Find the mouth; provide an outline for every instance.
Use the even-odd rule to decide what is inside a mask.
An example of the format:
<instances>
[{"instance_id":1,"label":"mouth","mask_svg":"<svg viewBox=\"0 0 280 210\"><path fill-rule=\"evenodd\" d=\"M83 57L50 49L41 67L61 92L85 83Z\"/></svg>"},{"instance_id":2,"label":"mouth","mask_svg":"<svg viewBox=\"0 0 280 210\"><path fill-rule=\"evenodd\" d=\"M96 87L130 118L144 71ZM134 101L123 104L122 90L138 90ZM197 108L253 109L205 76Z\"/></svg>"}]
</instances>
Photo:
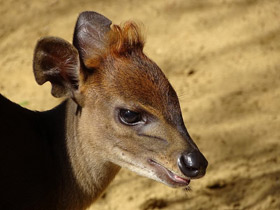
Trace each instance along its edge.
<instances>
[{"instance_id":1,"label":"mouth","mask_svg":"<svg viewBox=\"0 0 280 210\"><path fill-rule=\"evenodd\" d=\"M190 183L190 179L181 177L175 174L165 167L153 160L152 159L148 159L149 164L153 166L154 166L157 171L157 173L162 180L165 180L162 182L164 182L169 185L173 187L187 187Z\"/></svg>"}]
</instances>

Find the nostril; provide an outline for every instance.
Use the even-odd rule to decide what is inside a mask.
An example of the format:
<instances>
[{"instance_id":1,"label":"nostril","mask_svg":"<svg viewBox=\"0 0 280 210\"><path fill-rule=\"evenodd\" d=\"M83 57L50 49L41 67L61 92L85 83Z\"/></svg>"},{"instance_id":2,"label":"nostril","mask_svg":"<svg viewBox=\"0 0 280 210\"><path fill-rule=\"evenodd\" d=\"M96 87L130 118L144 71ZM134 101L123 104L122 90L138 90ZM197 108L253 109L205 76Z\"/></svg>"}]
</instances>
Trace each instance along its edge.
<instances>
[{"instance_id":1,"label":"nostril","mask_svg":"<svg viewBox=\"0 0 280 210\"><path fill-rule=\"evenodd\" d=\"M185 155L181 155L179 158L178 163L178 165L183 174L189 177L194 177L198 175L199 171L199 170L195 165L194 167L194 162L192 158L188 155L189 156Z\"/></svg>"},{"instance_id":2,"label":"nostril","mask_svg":"<svg viewBox=\"0 0 280 210\"><path fill-rule=\"evenodd\" d=\"M178 165L182 173L187 176L191 178L198 178L204 175L206 171L207 165L208 165L207 161L203 155L198 151L194 151L194 152L187 153L183 153L178 159Z\"/></svg>"},{"instance_id":3,"label":"nostril","mask_svg":"<svg viewBox=\"0 0 280 210\"><path fill-rule=\"evenodd\" d=\"M198 171L198 168L190 167L186 167L187 170L195 172L196 171Z\"/></svg>"}]
</instances>

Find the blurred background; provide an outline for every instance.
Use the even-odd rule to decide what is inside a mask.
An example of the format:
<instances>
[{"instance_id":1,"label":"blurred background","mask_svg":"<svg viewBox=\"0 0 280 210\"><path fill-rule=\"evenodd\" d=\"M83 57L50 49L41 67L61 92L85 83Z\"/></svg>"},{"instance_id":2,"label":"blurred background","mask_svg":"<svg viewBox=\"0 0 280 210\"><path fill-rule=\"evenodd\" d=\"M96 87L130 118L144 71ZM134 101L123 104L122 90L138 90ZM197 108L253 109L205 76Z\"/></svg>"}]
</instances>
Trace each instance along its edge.
<instances>
[{"instance_id":1,"label":"blurred background","mask_svg":"<svg viewBox=\"0 0 280 210\"><path fill-rule=\"evenodd\" d=\"M280 0L274 0L141 0L121 0L117 1L109 0L0 0L0 92L13 101L32 110L48 110L61 101L51 96L49 83L39 87L35 82L32 70L33 50L37 40L43 36L59 36L71 42L76 18L81 11L88 10L96 11L106 16L116 24L129 20L135 20L143 24L143 31L146 37L146 45L144 49L147 55L159 65L167 76L179 95L184 119L190 134L209 161L208 173L203 179L191 181L191 191L174 189L122 169L104 195L90 208L97 210L139 210L162 209L166 210L211 209L257 209L272 210L280 209L280 11Z\"/></svg>"}]
</instances>

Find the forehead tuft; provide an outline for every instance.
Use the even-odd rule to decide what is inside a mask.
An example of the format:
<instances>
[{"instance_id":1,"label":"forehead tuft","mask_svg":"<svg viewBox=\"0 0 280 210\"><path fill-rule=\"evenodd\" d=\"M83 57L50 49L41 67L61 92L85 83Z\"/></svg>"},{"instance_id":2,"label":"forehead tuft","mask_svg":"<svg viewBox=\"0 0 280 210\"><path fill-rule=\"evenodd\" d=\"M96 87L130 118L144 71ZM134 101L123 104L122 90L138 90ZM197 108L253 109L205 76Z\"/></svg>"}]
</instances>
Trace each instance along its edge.
<instances>
[{"instance_id":1,"label":"forehead tuft","mask_svg":"<svg viewBox=\"0 0 280 210\"><path fill-rule=\"evenodd\" d=\"M125 54L130 53L133 51L138 50L142 51L144 46L144 40L143 36L139 27L135 22L131 21L128 21L121 25L121 26L117 25L113 25L110 32L108 37L109 39L109 50L116 55L121 55Z\"/></svg>"},{"instance_id":2,"label":"forehead tuft","mask_svg":"<svg viewBox=\"0 0 280 210\"><path fill-rule=\"evenodd\" d=\"M95 50L94 55L86 60L86 65L94 69L99 67L106 59L109 56L116 58L121 57L125 57L133 53L138 52L142 52L144 45L144 39L139 26L135 22L131 21L128 21L121 25L114 25L112 26L100 48Z\"/></svg>"}]
</instances>

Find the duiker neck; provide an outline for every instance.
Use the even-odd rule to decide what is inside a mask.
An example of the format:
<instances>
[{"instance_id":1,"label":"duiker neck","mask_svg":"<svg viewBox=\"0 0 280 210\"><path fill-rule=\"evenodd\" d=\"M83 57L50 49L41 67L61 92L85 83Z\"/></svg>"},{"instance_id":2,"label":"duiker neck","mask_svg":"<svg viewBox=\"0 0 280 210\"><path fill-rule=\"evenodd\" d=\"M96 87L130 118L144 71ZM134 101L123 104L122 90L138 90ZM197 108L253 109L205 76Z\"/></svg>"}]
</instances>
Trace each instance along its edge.
<instances>
[{"instance_id":1,"label":"duiker neck","mask_svg":"<svg viewBox=\"0 0 280 210\"><path fill-rule=\"evenodd\" d=\"M77 104L71 99L68 99L53 109L39 114L37 122L41 124L40 131L44 137L43 141L46 145L48 158L51 166L49 169L50 179L55 189L51 189L57 194L49 193L53 194L50 199L56 202L49 202L57 205L55 206L51 206L52 209L65 209L69 210L73 209L84 209L87 207L99 197L121 168L103 159L99 154L104 151L96 151L93 145L87 145L85 139L79 138L79 128L80 116L82 109L78 110ZM96 153L94 161L88 161L89 153Z\"/></svg>"},{"instance_id":2,"label":"duiker neck","mask_svg":"<svg viewBox=\"0 0 280 210\"><path fill-rule=\"evenodd\" d=\"M51 110L44 112L40 113L38 121L42 124L42 128L40 132L42 132L42 136L44 136L44 141L47 146L45 147L48 149L47 154L49 156L51 168L50 166L49 170L50 178L55 183L53 183L55 195L52 195L52 203L56 206L50 206L50 209L60 209L64 210L68 209L72 210L77 209L84 209L90 202L90 196L83 192L77 181L73 172L73 169L69 155L68 145L68 141L73 140L68 137L70 135L66 133L74 127L72 126L68 128L69 124L67 119L68 111L67 112L69 100L66 100L56 107Z\"/></svg>"},{"instance_id":3,"label":"duiker neck","mask_svg":"<svg viewBox=\"0 0 280 210\"><path fill-rule=\"evenodd\" d=\"M64 186L64 190L69 194L65 197L73 199L76 195L77 202L82 204L84 206L88 206L99 197L113 179L119 170L120 167L106 160L100 155L98 155L104 151L97 151L93 144L87 145L88 139L81 139L79 132L81 116L83 109L78 107L78 106L72 99L68 99L59 106L53 110L55 115L56 110L64 110L64 137L65 158L67 159L68 166L62 166L65 179L65 183L72 183L72 186ZM93 161L89 159L93 152L95 158ZM65 159L62 163L66 163ZM63 119L59 119L60 122ZM95 142L93 138L92 142Z\"/></svg>"}]
</instances>

